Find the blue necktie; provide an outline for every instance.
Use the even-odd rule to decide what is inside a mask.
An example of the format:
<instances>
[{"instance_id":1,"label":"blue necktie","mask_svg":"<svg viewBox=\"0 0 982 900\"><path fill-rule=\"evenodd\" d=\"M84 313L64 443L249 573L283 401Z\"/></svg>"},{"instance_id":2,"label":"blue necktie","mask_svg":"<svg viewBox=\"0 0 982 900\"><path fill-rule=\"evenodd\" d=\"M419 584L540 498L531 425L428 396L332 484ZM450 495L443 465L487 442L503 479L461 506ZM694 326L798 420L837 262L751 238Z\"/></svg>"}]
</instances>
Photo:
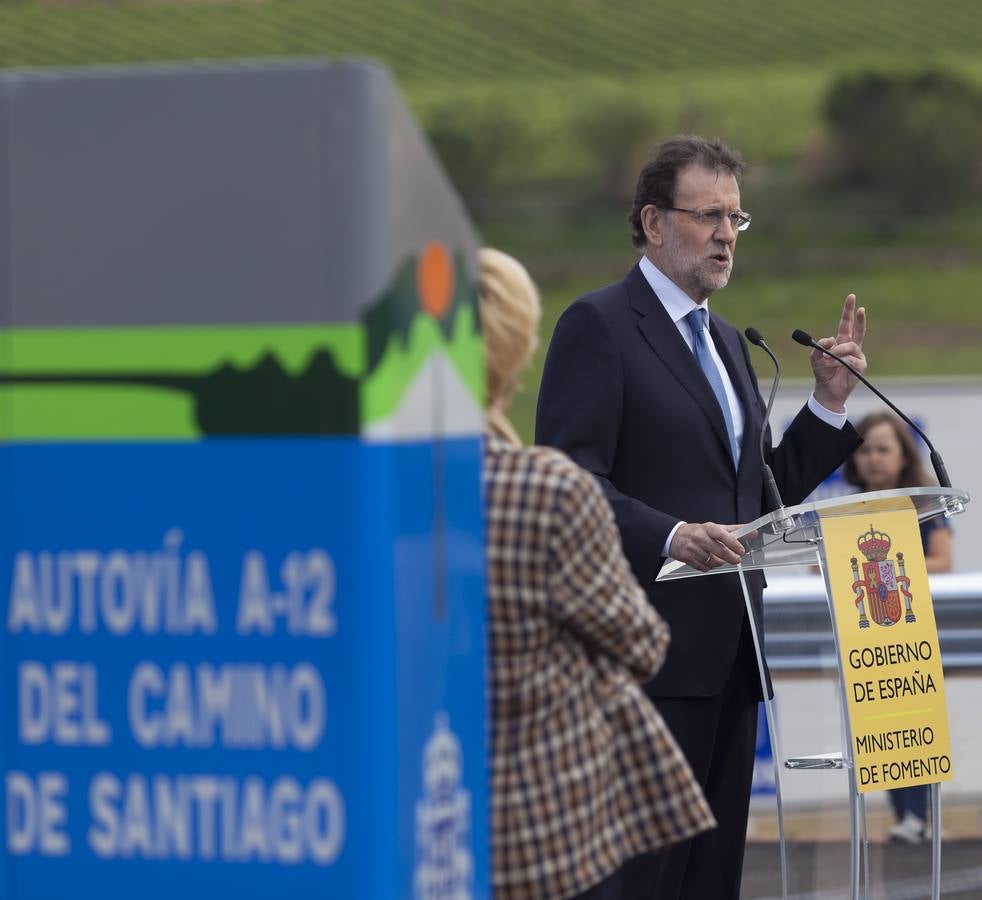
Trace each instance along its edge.
<instances>
[{"instance_id":1,"label":"blue necktie","mask_svg":"<svg viewBox=\"0 0 982 900\"><path fill-rule=\"evenodd\" d=\"M740 452L736 441L734 425L726 393L720 373L711 355L704 331L708 314L706 309L697 307L685 316L693 338L695 356L711 386L721 409L725 423L735 466L739 464Z\"/></svg>"}]
</instances>

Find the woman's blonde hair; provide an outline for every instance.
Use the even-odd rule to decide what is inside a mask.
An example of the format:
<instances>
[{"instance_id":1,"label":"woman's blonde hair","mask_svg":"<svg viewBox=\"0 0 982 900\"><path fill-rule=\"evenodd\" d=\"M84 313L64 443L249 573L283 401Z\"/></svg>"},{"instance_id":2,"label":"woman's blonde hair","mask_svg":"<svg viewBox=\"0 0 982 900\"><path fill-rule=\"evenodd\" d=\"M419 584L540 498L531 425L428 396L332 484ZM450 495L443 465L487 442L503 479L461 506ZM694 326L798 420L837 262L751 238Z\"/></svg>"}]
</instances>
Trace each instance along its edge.
<instances>
[{"instance_id":1,"label":"woman's blonde hair","mask_svg":"<svg viewBox=\"0 0 982 900\"><path fill-rule=\"evenodd\" d=\"M492 248L482 248L478 254L479 278L478 291L481 322L485 345L486 395L486 423L493 434L512 443L521 444L520 438L505 413L518 384L519 377L531 360L538 344L538 329L541 312L538 290L525 268L513 257Z\"/></svg>"}]
</instances>

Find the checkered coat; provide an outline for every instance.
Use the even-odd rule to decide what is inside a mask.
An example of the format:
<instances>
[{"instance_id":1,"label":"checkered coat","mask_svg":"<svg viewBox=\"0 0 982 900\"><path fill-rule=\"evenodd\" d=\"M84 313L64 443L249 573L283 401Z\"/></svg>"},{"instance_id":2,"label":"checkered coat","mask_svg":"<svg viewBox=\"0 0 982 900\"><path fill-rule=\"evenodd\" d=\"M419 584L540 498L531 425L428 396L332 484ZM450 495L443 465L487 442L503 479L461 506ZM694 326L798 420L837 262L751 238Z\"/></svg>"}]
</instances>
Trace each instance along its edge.
<instances>
[{"instance_id":1,"label":"checkered coat","mask_svg":"<svg viewBox=\"0 0 982 900\"><path fill-rule=\"evenodd\" d=\"M489 614L491 661L493 886L495 900L549 900L577 895L612 874L628 859L694 835L716 824L689 766L660 717L639 686L661 666L669 641L667 628L629 571L611 511L595 480L558 451L540 447L522 448L489 436L483 465L488 536Z\"/></svg>"}]
</instances>

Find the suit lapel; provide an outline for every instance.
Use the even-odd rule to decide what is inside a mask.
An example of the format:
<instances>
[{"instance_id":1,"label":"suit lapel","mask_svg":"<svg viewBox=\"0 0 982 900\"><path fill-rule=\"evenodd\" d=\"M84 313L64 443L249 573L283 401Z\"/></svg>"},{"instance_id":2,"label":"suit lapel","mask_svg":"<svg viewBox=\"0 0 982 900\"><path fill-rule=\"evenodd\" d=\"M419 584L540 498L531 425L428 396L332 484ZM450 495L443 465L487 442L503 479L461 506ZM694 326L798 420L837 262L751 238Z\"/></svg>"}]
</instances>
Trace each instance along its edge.
<instances>
[{"instance_id":1,"label":"suit lapel","mask_svg":"<svg viewBox=\"0 0 982 900\"><path fill-rule=\"evenodd\" d=\"M732 462L732 455L724 418L714 392L695 357L638 266L635 266L625 279L630 305L639 316L638 327L646 341L687 392L691 395L703 411L727 456Z\"/></svg>"},{"instance_id":2,"label":"suit lapel","mask_svg":"<svg viewBox=\"0 0 982 900\"><path fill-rule=\"evenodd\" d=\"M759 434L756 411L760 408L757 392L745 365L742 350L739 345L740 337L732 328L724 329L720 327L720 321L712 313L709 318L710 332L717 350L725 366L744 413L744 426L741 444L740 469L748 458L754 461L758 458L757 442Z\"/></svg>"}]
</instances>

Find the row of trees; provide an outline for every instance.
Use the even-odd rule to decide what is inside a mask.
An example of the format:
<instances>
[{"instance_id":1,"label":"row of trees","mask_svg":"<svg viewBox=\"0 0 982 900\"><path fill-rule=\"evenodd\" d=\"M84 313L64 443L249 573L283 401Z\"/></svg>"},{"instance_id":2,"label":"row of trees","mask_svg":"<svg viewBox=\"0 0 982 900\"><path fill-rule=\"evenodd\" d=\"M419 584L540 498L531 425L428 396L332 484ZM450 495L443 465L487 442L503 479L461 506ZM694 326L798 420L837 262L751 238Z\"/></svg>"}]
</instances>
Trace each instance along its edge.
<instances>
[{"instance_id":1,"label":"row of trees","mask_svg":"<svg viewBox=\"0 0 982 900\"><path fill-rule=\"evenodd\" d=\"M819 142L802 149L801 180L805 186L825 190L844 189L867 196L878 210L892 213L941 211L982 195L982 90L959 76L940 71L913 73L868 71L839 77L829 88L823 107L825 133ZM492 203L509 203L533 189L562 189L563 196L593 203L600 201L622 208L630 198L636 173L651 143L664 131L632 97L610 95L577 107L569 119L542 124L540 111L523 109L520 104L479 104L431 109L425 123L432 142L466 201L478 215ZM536 184L536 161L545 154L556 153L557 145L567 150L568 166L553 166L551 185Z\"/></svg>"}]
</instances>

